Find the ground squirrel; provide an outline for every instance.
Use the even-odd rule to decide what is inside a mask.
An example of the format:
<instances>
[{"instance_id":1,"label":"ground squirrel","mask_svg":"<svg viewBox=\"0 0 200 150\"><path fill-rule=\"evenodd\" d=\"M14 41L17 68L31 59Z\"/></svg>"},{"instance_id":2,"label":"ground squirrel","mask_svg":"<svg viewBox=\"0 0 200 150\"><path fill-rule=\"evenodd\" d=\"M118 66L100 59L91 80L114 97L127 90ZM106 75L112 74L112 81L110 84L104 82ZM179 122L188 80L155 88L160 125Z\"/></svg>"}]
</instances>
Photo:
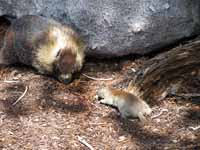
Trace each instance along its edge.
<instances>
[{"instance_id":1,"label":"ground squirrel","mask_svg":"<svg viewBox=\"0 0 200 150\"><path fill-rule=\"evenodd\" d=\"M111 105L117 108L118 108L122 118L138 118L142 121L144 121L146 120L145 115L150 115L152 111L148 104L144 101L138 97L130 93L120 89L117 89L103 86L98 89L97 94L98 98L103 98L99 100L101 103Z\"/></svg>"}]
</instances>

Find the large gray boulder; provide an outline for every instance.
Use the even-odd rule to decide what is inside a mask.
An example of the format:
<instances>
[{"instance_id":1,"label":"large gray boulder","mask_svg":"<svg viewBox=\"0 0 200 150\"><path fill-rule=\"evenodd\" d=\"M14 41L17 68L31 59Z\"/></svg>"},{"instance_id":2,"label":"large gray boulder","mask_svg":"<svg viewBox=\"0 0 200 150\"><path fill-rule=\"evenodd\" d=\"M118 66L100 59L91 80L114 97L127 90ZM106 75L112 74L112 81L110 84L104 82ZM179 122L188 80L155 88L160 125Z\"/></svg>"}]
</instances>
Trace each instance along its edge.
<instances>
[{"instance_id":1,"label":"large gray boulder","mask_svg":"<svg viewBox=\"0 0 200 150\"><path fill-rule=\"evenodd\" d=\"M33 14L45 16L53 18L64 23L72 26L78 30L85 38L88 42L89 47L88 54L93 55L106 57L119 56L130 54L145 54L156 50L173 43L181 39L195 35L200 33L200 0L0 0L0 15L4 15L18 17L28 14Z\"/></svg>"}]
</instances>

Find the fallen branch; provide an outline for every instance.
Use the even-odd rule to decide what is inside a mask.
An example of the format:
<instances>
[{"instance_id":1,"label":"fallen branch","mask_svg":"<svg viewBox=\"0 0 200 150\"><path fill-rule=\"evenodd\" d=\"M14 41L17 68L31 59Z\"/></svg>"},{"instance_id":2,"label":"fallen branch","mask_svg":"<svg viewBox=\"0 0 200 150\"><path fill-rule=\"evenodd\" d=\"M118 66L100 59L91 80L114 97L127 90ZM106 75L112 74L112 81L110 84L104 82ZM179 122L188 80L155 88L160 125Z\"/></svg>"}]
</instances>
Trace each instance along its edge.
<instances>
[{"instance_id":1,"label":"fallen branch","mask_svg":"<svg viewBox=\"0 0 200 150\"><path fill-rule=\"evenodd\" d=\"M131 69L135 74L136 70L137 69L132 68Z\"/></svg>"},{"instance_id":2,"label":"fallen branch","mask_svg":"<svg viewBox=\"0 0 200 150\"><path fill-rule=\"evenodd\" d=\"M86 142L87 141L83 139L83 137L78 136L78 138L79 142L86 146L91 150L95 150L94 149L90 144Z\"/></svg>"},{"instance_id":3,"label":"fallen branch","mask_svg":"<svg viewBox=\"0 0 200 150\"><path fill-rule=\"evenodd\" d=\"M198 130L199 128L200 130L200 125L196 127L189 127L189 129L192 129L194 131Z\"/></svg>"},{"instance_id":4,"label":"fallen branch","mask_svg":"<svg viewBox=\"0 0 200 150\"><path fill-rule=\"evenodd\" d=\"M21 81L11 80L3 80L5 81L0 81L0 82L5 83L19 83Z\"/></svg>"},{"instance_id":5,"label":"fallen branch","mask_svg":"<svg viewBox=\"0 0 200 150\"><path fill-rule=\"evenodd\" d=\"M98 81L110 81L114 79L112 78L97 78L89 76L83 73L82 74L82 75L90 79Z\"/></svg>"},{"instance_id":6,"label":"fallen branch","mask_svg":"<svg viewBox=\"0 0 200 150\"><path fill-rule=\"evenodd\" d=\"M12 104L13 106L17 104L26 94L28 90L28 87L26 86L25 90L21 96Z\"/></svg>"},{"instance_id":7,"label":"fallen branch","mask_svg":"<svg viewBox=\"0 0 200 150\"><path fill-rule=\"evenodd\" d=\"M160 113L151 117L151 119L153 119L157 118L163 114L164 112L168 112L168 109L161 109Z\"/></svg>"},{"instance_id":8,"label":"fallen branch","mask_svg":"<svg viewBox=\"0 0 200 150\"><path fill-rule=\"evenodd\" d=\"M192 93L184 94L180 93L182 94L171 93L170 95L178 97L187 98L191 98L200 97L200 94L198 93Z\"/></svg>"},{"instance_id":9,"label":"fallen branch","mask_svg":"<svg viewBox=\"0 0 200 150\"><path fill-rule=\"evenodd\" d=\"M94 125L98 126L102 125L100 126L105 125L109 125L106 123L90 123L90 125Z\"/></svg>"}]
</instances>

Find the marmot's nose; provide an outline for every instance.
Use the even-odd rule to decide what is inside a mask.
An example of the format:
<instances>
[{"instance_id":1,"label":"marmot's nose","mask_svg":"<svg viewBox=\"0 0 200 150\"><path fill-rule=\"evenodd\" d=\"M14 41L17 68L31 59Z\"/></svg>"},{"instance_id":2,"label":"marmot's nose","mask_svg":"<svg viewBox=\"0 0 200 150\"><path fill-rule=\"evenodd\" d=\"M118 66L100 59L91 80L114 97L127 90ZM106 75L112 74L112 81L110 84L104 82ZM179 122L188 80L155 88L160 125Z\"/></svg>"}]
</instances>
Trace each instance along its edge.
<instances>
[{"instance_id":1,"label":"marmot's nose","mask_svg":"<svg viewBox=\"0 0 200 150\"><path fill-rule=\"evenodd\" d=\"M72 74L62 74L58 76L58 80L63 83L65 84L69 84L72 80Z\"/></svg>"}]
</instances>

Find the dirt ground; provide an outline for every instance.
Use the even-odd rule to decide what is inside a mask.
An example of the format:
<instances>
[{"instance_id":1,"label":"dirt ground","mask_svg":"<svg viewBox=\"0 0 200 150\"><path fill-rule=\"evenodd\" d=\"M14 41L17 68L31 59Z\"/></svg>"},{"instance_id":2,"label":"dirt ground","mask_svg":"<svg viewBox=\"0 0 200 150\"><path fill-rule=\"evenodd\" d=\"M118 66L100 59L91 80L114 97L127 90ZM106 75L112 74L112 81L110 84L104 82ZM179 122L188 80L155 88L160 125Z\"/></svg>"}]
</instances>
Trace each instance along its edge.
<instances>
[{"instance_id":1,"label":"dirt ground","mask_svg":"<svg viewBox=\"0 0 200 150\"><path fill-rule=\"evenodd\" d=\"M101 104L95 99L96 91L102 84L111 86L115 85L118 87L125 87L130 79L134 69L136 69L149 58L132 58L127 58L112 60L87 60L82 73L98 78L112 78L112 80L106 81L93 80L81 75L69 85L64 85L53 78L41 75L37 73L31 68L23 66L0 67L0 149L5 150L19 150L23 149L38 150L61 150L65 149L74 150L87 150L89 148L80 142L80 139L84 140L93 147L94 150L146 150L150 149L155 150L172 150L176 149L185 150L196 150L200 149L200 129L193 128L200 125L200 104L198 98L192 100L169 96L156 104L151 106L154 110L152 116L160 115L153 119L149 118L146 125L137 120L125 120L121 119L116 109ZM188 93L198 93L200 90L200 74L197 75L192 73L190 76L184 76L185 81L179 92ZM19 97L26 91L24 97L15 103ZM15 82L5 82L7 81L17 81Z\"/></svg>"},{"instance_id":2,"label":"dirt ground","mask_svg":"<svg viewBox=\"0 0 200 150\"><path fill-rule=\"evenodd\" d=\"M191 127L197 127L200 123L200 109L199 104L189 100L177 99L173 97L169 97L163 100L157 105L151 106L155 109L153 115L159 114L163 110L163 114L154 119L149 119L147 123L143 124L137 120L130 121L121 119L116 110L110 107L99 104L95 98L96 90L101 84L112 85L119 84L129 75L132 68L136 68L146 59L139 59L135 60L107 61L91 62L87 62L83 70L84 73L93 77L102 78L113 78L113 80L107 81L98 81L89 79L82 75L76 79L69 85L65 85L56 81L55 79L37 74L33 69L25 67L9 67L0 69L0 149L72 149L76 150L81 149L89 149L78 141L80 137L87 141L94 149L102 150L107 149L119 150L128 149L132 150L139 149L200 149L200 130L192 130ZM196 76L195 83L190 82L191 86L186 89L193 90L195 89L200 87L200 80ZM23 98L17 103L13 105L16 100L22 95L27 86L28 90ZM20 81L16 83L6 83L5 80L12 81Z\"/></svg>"}]
</instances>

